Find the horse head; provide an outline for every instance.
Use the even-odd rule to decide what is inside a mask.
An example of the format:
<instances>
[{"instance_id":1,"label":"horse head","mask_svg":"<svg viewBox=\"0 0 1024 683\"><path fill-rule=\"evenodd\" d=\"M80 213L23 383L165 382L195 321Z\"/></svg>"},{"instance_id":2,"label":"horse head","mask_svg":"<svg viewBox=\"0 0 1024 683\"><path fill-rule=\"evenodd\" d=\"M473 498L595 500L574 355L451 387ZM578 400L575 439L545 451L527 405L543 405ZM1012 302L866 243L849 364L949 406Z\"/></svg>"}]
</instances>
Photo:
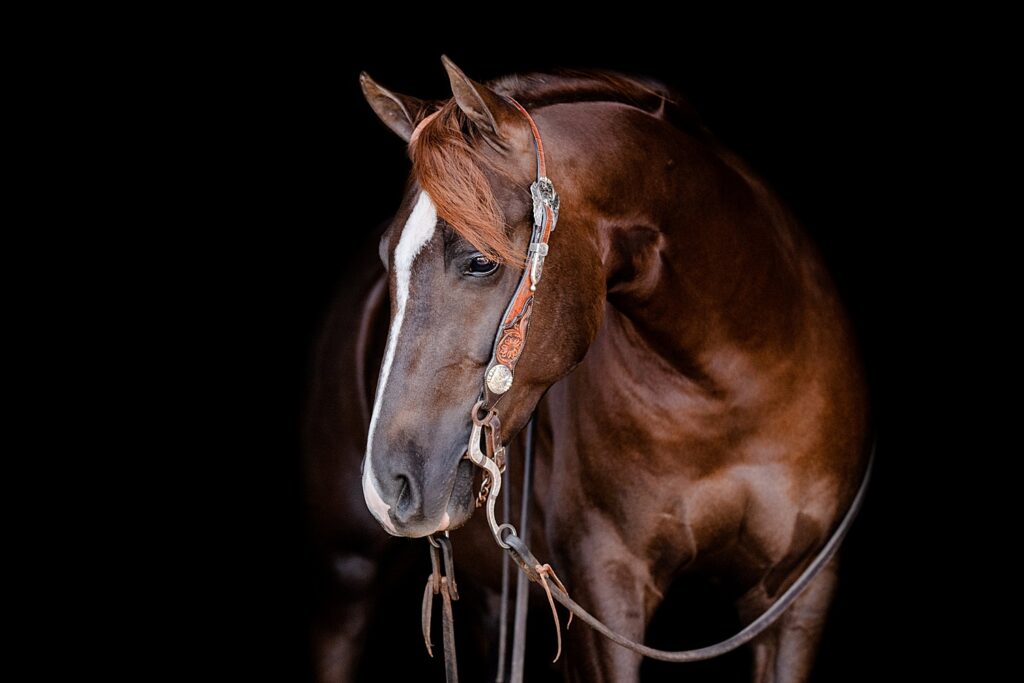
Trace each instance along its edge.
<instances>
[{"instance_id":1,"label":"horse head","mask_svg":"<svg viewBox=\"0 0 1024 683\"><path fill-rule=\"evenodd\" d=\"M536 180L538 156L529 120L513 101L487 86L473 81L445 58L453 95L449 101L429 103L385 90L364 74L360 79L368 102L388 127L409 143L412 171L405 198L379 247L388 274L392 305L389 335L379 377L363 465L362 484L367 506L388 532L414 538L461 526L473 511L475 467L464 456L472 427L471 412L479 397L492 356L497 328L523 275L534 221L530 185ZM549 128L538 118L554 180L570 213L557 226L530 313L529 336L510 388L501 397L501 441L506 442L525 425L544 392L582 360L600 325L605 293L601 246L577 219L579 177L567 177L575 153L563 145L569 123L564 119Z\"/></svg>"}]
</instances>

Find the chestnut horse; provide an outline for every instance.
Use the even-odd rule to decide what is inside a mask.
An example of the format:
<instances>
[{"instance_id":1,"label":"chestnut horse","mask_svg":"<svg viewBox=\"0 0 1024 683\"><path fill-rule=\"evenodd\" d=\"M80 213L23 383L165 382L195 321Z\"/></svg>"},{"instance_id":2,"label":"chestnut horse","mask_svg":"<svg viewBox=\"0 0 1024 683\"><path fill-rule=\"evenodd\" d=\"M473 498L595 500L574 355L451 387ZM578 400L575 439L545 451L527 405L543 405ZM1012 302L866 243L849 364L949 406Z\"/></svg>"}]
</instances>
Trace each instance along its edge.
<instances>
[{"instance_id":1,"label":"chestnut horse","mask_svg":"<svg viewBox=\"0 0 1024 683\"><path fill-rule=\"evenodd\" d=\"M454 98L433 103L389 92L363 75L364 94L384 123L408 143L413 169L406 196L379 245L386 276L367 267L336 311L340 321L321 342L310 426L310 471L323 537L355 550L336 555L335 570L352 601L369 595L384 534L368 529L365 511L358 511L358 446L366 436L360 486L367 508L392 536L419 537L460 528L471 519L480 479L465 455L472 413L489 362L498 324L522 273L533 219L529 188L536 174L532 129L509 97L528 109L539 130L562 207L532 311L528 340L501 409L501 443L509 443L538 409L531 542L538 556L550 561L577 602L617 631L638 641L671 582L684 571L711 574L734 592L741 620L754 620L790 585L821 549L851 503L866 468L867 393L849 324L819 256L777 197L732 154L720 147L684 102L659 83L607 73L515 76L480 85L445 59ZM754 640L754 681L806 681L835 585L836 560L831 561L772 628ZM638 681L640 658L582 626L569 630L563 670L570 681ZM500 555L486 526L476 521L454 535L460 570L484 586L496 587ZM351 663L364 612L353 607L321 633L322 674L342 677ZM389 300L390 312L386 341L379 316ZM371 369L381 358L376 387Z\"/></svg>"}]
</instances>

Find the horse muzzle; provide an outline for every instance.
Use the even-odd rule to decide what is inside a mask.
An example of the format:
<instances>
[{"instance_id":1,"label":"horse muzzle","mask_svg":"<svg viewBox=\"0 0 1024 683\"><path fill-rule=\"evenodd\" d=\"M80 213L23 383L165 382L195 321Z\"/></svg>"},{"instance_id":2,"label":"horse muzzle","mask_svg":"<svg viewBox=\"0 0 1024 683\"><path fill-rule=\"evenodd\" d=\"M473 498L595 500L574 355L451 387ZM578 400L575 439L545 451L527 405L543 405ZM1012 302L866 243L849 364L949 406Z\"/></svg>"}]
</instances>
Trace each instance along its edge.
<instances>
[{"instance_id":1,"label":"horse muzzle","mask_svg":"<svg viewBox=\"0 0 1024 683\"><path fill-rule=\"evenodd\" d=\"M467 522L473 512L473 478L476 470L471 463L462 459L458 460L453 472L430 473L419 467L416 458L401 458L392 460L392 464L381 478L372 475L363 477L364 498L371 512L388 533L396 536L419 537L460 527Z\"/></svg>"}]
</instances>

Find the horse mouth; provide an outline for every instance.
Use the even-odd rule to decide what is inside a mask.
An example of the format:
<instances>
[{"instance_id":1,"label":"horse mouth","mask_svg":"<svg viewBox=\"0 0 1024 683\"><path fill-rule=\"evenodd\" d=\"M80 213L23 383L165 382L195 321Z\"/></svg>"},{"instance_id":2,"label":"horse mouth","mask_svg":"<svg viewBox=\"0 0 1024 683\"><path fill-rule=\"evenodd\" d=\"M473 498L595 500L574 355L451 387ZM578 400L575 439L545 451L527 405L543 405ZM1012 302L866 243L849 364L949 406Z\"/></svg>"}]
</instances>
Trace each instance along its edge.
<instances>
[{"instance_id":1,"label":"horse mouth","mask_svg":"<svg viewBox=\"0 0 1024 683\"><path fill-rule=\"evenodd\" d=\"M463 457L457 466L452 488L446 507L441 517L437 531L449 531L459 528L468 522L473 512L473 494L476 469L472 462Z\"/></svg>"}]
</instances>

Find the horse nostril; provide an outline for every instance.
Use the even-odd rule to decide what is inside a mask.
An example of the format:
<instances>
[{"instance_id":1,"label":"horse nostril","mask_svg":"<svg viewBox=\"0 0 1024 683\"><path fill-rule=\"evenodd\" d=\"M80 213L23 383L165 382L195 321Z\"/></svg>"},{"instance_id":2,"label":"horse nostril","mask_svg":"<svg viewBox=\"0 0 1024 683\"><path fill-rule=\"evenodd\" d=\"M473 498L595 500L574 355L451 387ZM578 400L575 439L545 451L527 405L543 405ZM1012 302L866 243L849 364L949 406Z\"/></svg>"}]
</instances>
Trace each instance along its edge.
<instances>
[{"instance_id":1,"label":"horse nostril","mask_svg":"<svg viewBox=\"0 0 1024 683\"><path fill-rule=\"evenodd\" d=\"M395 517L402 523L406 523L421 513L419 499L415 489L412 485L408 477L404 475L395 475L396 485L398 491L395 509Z\"/></svg>"}]
</instances>

